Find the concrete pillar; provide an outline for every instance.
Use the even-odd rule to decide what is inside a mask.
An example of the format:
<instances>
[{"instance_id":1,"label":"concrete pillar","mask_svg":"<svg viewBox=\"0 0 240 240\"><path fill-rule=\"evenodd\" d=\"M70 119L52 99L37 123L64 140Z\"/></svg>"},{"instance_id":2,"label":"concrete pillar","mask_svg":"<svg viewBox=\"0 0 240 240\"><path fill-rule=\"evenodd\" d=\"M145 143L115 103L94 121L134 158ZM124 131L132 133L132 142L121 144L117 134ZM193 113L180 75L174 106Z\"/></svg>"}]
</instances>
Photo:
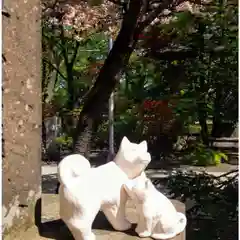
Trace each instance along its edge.
<instances>
[{"instance_id":1,"label":"concrete pillar","mask_svg":"<svg viewBox=\"0 0 240 240\"><path fill-rule=\"evenodd\" d=\"M3 3L3 10L5 13L2 18L3 20L3 53L2 57L3 67L3 149L3 188L2 215L3 233L6 234L23 226L27 227L34 223L34 215L37 200L40 198L41 190L41 96L41 61L41 43L40 10L40 0L25 1L11 0L5 0Z\"/></svg>"}]
</instances>

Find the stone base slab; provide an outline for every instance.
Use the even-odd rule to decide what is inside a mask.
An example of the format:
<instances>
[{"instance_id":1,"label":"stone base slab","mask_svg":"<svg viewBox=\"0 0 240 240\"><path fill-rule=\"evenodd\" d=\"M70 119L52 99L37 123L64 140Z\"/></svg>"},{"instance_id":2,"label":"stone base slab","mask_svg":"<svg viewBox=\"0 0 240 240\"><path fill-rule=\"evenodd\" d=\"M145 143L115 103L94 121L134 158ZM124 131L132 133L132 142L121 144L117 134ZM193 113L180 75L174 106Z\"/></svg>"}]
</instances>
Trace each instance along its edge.
<instances>
[{"instance_id":1,"label":"stone base slab","mask_svg":"<svg viewBox=\"0 0 240 240\"><path fill-rule=\"evenodd\" d=\"M43 194L42 199L42 216L43 220L39 227L40 228L34 227L30 228L26 231L11 234L3 238L6 240L41 240L45 239L68 240L73 240L71 234L64 223L60 220L58 212L59 208L58 199L58 195L50 194ZM104 215L100 212L96 218L93 225L94 232L97 240L135 240L142 239L137 236L134 230L136 226L136 213L132 203L129 201L127 205L126 216L130 222L134 223L130 230L123 232L118 232L112 229L111 225L108 222ZM176 206L177 210L184 213L185 211L185 205L179 201L173 200L174 205ZM185 231L173 239L175 240L185 240ZM144 240L148 240L152 238L144 238Z\"/></svg>"}]
</instances>

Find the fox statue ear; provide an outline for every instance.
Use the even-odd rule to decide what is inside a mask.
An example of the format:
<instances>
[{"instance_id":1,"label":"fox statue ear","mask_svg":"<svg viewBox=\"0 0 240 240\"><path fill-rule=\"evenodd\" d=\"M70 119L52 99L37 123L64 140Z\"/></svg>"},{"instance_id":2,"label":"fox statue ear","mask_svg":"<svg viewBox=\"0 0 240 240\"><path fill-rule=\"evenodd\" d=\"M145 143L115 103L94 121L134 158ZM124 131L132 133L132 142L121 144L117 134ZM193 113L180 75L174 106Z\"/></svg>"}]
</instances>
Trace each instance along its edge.
<instances>
[{"instance_id":1,"label":"fox statue ear","mask_svg":"<svg viewBox=\"0 0 240 240\"><path fill-rule=\"evenodd\" d=\"M139 144L139 148L140 146L141 148L144 152L147 152L147 142L145 140L143 141Z\"/></svg>"},{"instance_id":2,"label":"fox statue ear","mask_svg":"<svg viewBox=\"0 0 240 240\"><path fill-rule=\"evenodd\" d=\"M130 142L126 136L124 136L122 140L120 145L122 146L120 147L124 147L123 148L129 145Z\"/></svg>"}]
</instances>

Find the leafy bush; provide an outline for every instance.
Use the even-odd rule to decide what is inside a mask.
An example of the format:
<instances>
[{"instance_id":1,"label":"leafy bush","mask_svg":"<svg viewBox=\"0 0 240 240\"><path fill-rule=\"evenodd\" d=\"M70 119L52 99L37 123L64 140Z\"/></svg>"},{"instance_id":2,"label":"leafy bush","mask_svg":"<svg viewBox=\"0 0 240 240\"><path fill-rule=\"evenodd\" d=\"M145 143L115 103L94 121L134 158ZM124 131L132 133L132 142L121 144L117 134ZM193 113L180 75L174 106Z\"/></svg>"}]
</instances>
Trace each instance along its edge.
<instances>
[{"instance_id":1,"label":"leafy bush","mask_svg":"<svg viewBox=\"0 0 240 240\"><path fill-rule=\"evenodd\" d=\"M191 171L179 171L172 173L170 177L168 178L167 187L172 198L177 199L181 201L186 202L188 223L187 226L187 236L190 236L189 239L203 240L234 240L238 238L238 170L234 170L216 177L205 172L198 173ZM190 199L190 205L187 204Z\"/></svg>"},{"instance_id":2,"label":"leafy bush","mask_svg":"<svg viewBox=\"0 0 240 240\"><path fill-rule=\"evenodd\" d=\"M57 137L55 140L56 142L59 146L61 150L67 149L71 147L72 143L72 138L65 135L64 135L60 137Z\"/></svg>"},{"instance_id":3,"label":"leafy bush","mask_svg":"<svg viewBox=\"0 0 240 240\"><path fill-rule=\"evenodd\" d=\"M182 171L173 172L169 178L167 183L167 187L169 190L172 197L179 199L184 202L188 199L191 199L195 201L193 207L189 208L188 213L193 216L208 216L214 218L219 218L220 223L223 216L224 216L232 220L237 219L238 213L238 170L233 170L218 176L214 176L207 173L206 172L198 173L191 171L182 172Z\"/></svg>"},{"instance_id":4,"label":"leafy bush","mask_svg":"<svg viewBox=\"0 0 240 240\"><path fill-rule=\"evenodd\" d=\"M203 144L197 144L195 147L191 148L191 150L184 156L184 160L186 163L198 166L218 165L222 163L224 161L228 161L228 156L220 151L214 150L210 148L205 147Z\"/></svg>"}]
</instances>

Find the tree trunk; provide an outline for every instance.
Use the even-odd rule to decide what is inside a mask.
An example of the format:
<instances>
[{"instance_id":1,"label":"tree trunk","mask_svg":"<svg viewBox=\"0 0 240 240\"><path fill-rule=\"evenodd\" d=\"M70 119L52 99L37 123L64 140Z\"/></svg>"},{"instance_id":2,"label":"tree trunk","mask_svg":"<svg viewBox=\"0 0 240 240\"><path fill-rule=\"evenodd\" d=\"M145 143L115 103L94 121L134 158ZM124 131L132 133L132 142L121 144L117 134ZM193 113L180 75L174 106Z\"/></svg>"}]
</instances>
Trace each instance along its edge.
<instances>
[{"instance_id":1,"label":"tree trunk","mask_svg":"<svg viewBox=\"0 0 240 240\"><path fill-rule=\"evenodd\" d=\"M84 102L84 105L77 124L76 130L73 137L73 152L81 153L85 155L89 148L89 142L91 138L92 127L94 119L98 117L103 109L116 85L119 81L124 67L126 65L135 46L136 40L135 36L136 36L137 23L141 10L142 3L138 0L132 0L129 5L129 9L123 20L123 22L119 33L111 51L110 52L93 86L88 93Z\"/></svg>"},{"instance_id":2,"label":"tree trunk","mask_svg":"<svg viewBox=\"0 0 240 240\"><path fill-rule=\"evenodd\" d=\"M201 128L201 137L203 142L207 147L209 144L209 138L208 133L207 120L205 114L201 113L199 113L199 121Z\"/></svg>"},{"instance_id":3,"label":"tree trunk","mask_svg":"<svg viewBox=\"0 0 240 240\"><path fill-rule=\"evenodd\" d=\"M198 111L198 117L199 123L201 127L201 137L203 142L207 147L209 144L209 139L208 132L207 119L208 115L207 108L207 101L206 96L208 88L208 87L205 82L205 77L209 78L208 77L208 73L207 75L205 75L201 72L202 70L203 69L199 68L199 73L200 73L199 77L199 81L198 96L198 101L197 105ZM199 61L201 64L205 62L203 53L205 52L205 45L203 36L204 36L206 26L202 23L199 23L198 29L199 37Z\"/></svg>"},{"instance_id":4,"label":"tree trunk","mask_svg":"<svg viewBox=\"0 0 240 240\"><path fill-rule=\"evenodd\" d=\"M81 123L81 129L83 129L83 130L79 136L78 135L77 141L74 143L73 148L74 146L73 150L74 152L79 153L83 155L87 158L89 158L90 144L91 144L90 142L92 137L93 125L93 119L90 117L85 116Z\"/></svg>"}]
</instances>

